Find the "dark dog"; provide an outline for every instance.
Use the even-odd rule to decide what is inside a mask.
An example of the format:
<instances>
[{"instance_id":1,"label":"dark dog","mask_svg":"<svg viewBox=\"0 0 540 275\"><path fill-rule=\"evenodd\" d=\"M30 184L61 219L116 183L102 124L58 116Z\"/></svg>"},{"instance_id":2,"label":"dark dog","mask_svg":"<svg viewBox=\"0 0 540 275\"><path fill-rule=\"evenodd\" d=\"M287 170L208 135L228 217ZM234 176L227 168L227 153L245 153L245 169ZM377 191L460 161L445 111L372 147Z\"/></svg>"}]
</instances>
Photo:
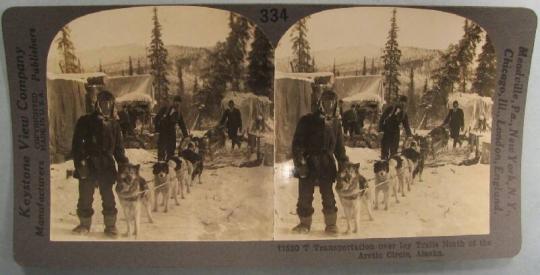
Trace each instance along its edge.
<instances>
[{"instance_id":1,"label":"dark dog","mask_svg":"<svg viewBox=\"0 0 540 275\"><path fill-rule=\"evenodd\" d=\"M432 129L428 135L431 137L431 144L430 146L433 153L432 153L434 158L438 153L442 151L446 151L448 147L448 143L450 138L450 135L447 129L443 127L437 127L433 129Z\"/></svg>"},{"instance_id":2,"label":"dark dog","mask_svg":"<svg viewBox=\"0 0 540 275\"><path fill-rule=\"evenodd\" d=\"M217 151L225 147L226 138L225 129L223 126L218 126L209 130L204 134L203 138L207 138L207 150L208 156L212 159Z\"/></svg>"},{"instance_id":3,"label":"dark dog","mask_svg":"<svg viewBox=\"0 0 540 275\"><path fill-rule=\"evenodd\" d=\"M197 149L197 153L201 156L202 160L204 161L207 155L208 151L208 137L204 136L202 137L193 137L192 140L194 142Z\"/></svg>"},{"instance_id":4,"label":"dark dog","mask_svg":"<svg viewBox=\"0 0 540 275\"><path fill-rule=\"evenodd\" d=\"M193 182L198 176L198 181L200 185L201 183L201 178L204 167L203 157L198 153L198 149L195 142L190 142L187 147L187 148L182 151L181 151L179 155L184 159L185 159L191 163L193 167L193 170L191 174L191 182Z\"/></svg>"},{"instance_id":5,"label":"dark dog","mask_svg":"<svg viewBox=\"0 0 540 275\"><path fill-rule=\"evenodd\" d=\"M425 158L425 154L422 149L423 148L416 143L417 142L412 142L409 147L403 150L402 152L402 156L403 156L412 163L412 184L414 184L414 179L418 176L420 182L422 182L422 176L424 168Z\"/></svg>"}]
</instances>

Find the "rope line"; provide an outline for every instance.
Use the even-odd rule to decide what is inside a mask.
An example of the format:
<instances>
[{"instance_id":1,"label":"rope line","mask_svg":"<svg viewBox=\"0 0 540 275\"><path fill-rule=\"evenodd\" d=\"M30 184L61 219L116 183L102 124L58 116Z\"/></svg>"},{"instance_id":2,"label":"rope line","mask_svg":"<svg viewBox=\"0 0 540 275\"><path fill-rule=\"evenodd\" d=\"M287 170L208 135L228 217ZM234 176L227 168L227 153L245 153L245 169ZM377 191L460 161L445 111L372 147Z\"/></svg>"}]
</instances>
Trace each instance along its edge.
<instances>
[{"instance_id":1,"label":"rope line","mask_svg":"<svg viewBox=\"0 0 540 275\"><path fill-rule=\"evenodd\" d=\"M154 188L149 188L143 191L140 191L136 193L129 196L121 196L124 199L134 198L140 195L147 193L147 192L155 190L165 185L171 184L169 182L165 182L165 183L152 187ZM150 180L147 182L152 182L155 180ZM120 197L120 195L118 196Z\"/></svg>"}]
</instances>

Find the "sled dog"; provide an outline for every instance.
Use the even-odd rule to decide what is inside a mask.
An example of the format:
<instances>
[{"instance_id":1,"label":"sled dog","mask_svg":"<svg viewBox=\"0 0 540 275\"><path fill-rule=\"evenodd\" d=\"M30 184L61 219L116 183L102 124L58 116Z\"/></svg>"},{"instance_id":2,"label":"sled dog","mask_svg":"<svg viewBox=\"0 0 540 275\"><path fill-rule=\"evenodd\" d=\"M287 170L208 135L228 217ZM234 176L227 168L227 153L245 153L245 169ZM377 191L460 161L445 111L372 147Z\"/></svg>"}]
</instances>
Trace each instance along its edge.
<instances>
[{"instance_id":1,"label":"sled dog","mask_svg":"<svg viewBox=\"0 0 540 275\"><path fill-rule=\"evenodd\" d=\"M141 232L140 227L141 205L145 208L146 213L150 223L153 223L152 215L150 209L150 196L148 186L144 178L139 175L140 165L126 164L119 164L118 180L115 189L126 220L127 230L124 236L129 237L131 234L131 223L134 227L133 235L137 239Z\"/></svg>"},{"instance_id":2,"label":"sled dog","mask_svg":"<svg viewBox=\"0 0 540 275\"><path fill-rule=\"evenodd\" d=\"M400 203L397 194L397 188L398 182L396 168L398 163L393 159L388 160L382 160L374 162L375 184L375 204L374 209L378 209L378 194L382 191L384 195L385 210L389 209L388 208L389 196L389 192L392 190L396 200L396 203Z\"/></svg>"},{"instance_id":3,"label":"sled dog","mask_svg":"<svg viewBox=\"0 0 540 275\"><path fill-rule=\"evenodd\" d=\"M360 164L347 163L338 174L336 187L336 191L339 197L344 210L347 223L347 229L345 233L349 233L351 230L351 222L352 224L352 232L355 233L358 231L358 227L360 216L360 207L361 203L367 211L370 220L373 220L372 209L374 192L373 186L369 186L368 182L359 172Z\"/></svg>"}]
</instances>

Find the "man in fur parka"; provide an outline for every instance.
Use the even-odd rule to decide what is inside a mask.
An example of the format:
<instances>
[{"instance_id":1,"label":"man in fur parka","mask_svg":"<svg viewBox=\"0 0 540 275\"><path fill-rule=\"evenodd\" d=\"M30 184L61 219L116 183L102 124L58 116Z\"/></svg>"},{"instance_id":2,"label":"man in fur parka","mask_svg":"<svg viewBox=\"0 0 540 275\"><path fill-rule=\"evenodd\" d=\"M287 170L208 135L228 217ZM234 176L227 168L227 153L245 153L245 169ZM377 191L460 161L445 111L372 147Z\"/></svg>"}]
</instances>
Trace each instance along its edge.
<instances>
[{"instance_id":1,"label":"man in fur parka","mask_svg":"<svg viewBox=\"0 0 540 275\"><path fill-rule=\"evenodd\" d=\"M336 178L338 169L343 163L348 161L344 145L342 127L336 111L337 103L337 94L329 89L322 93L318 102L319 108L315 112L307 114L300 118L295 131L292 144L293 157L295 168L295 175L299 180L299 187L297 207L297 214L300 220L299 224L293 228L293 232L308 233L311 229L313 209L312 204L315 186L319 186L322 199L325 228L326 233L337 234L337 208L332 186ZM336 168L336 159L339 164Z\"/></svg>"},{"instance_id":2,"label":"man in fur parka","mask_svg":"<svg viewBox=\"0 0 540 275\"><path fill-rule=\"evenodd\" d=\"M113 190L113 186L116 182L117 174L116 164L129 163L125 154L121 129L115 114L114 106L115 98L109 91L101 91L97 96L94 112L80 117L77 121L72 142L72 151L75 169L75 176L79 181L79 197L77 205L77 214L80 224L72 230L80 234L89 233L94 212L92 207L94 190L98 188L101 196L105 229L105 234L110 237L117 237L116 218L117 212Z\"/></svg>"}]
</instances>

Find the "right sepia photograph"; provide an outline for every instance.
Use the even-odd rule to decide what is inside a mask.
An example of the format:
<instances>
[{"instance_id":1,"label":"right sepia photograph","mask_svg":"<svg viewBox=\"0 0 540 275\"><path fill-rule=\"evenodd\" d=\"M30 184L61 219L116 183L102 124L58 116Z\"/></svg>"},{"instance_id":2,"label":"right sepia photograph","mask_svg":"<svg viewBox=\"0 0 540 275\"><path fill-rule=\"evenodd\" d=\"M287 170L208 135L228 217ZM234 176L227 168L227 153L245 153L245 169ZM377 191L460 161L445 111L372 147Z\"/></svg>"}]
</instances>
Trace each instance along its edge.
<instances>
[{"instance_id":1,"label":"right sepia photograph","mask_svg":"<svg viewBox=\"0 0 540 275\"><path fill-rule=\"evenodd\" d=\"M275 50L274 101L275 110L274 240L394 238L403 237L481 235L490 233L490 159L492 108L496 79L496 59L494 46L485 30L475 22L454 14L424 9L380 7L360 7L328 10L304 18L295 23L280 40Z\"/></svg>"}]
</instances>

